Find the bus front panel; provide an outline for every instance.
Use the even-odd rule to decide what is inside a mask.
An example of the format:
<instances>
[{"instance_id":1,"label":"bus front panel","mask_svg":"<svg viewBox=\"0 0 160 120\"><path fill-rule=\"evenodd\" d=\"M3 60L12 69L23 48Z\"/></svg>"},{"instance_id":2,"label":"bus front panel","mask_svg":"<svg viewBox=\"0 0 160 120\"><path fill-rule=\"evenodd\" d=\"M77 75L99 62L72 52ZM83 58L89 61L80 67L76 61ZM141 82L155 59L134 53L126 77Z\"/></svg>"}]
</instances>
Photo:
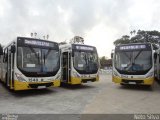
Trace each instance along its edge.
<instances>
[{"instance_id":1,"label":"bus front panel","mask_svg":"<svg viewBox=\"0 0 160 120\"><path fill-rule=\"evenodd\" d=\"M115 50L113 62L113 79L112 77L113 82L117 83L132 84L139 84L150 85L153 83L154 79L154 65L152 49L151 44L129 44L127 45L117 46Z\"/></svg>"},{"instance_id":2,"label":"bus front panel","mask_svg":"<svg viewBox=\"0 0 160 120\"><path fill-rule=\"evenodd\" d=\"M99 71L99 65L98 56L96 48L92 46L82 45L73 44L72 47L72 74L70 83L73 84L79 84L89 82L94 82L99 80L98 69Z\"/></svg>"},{"instance_id":3,"label":"bus front panel","mask_svg":"<svg viewBox=\"0 0 160 120\"><path fill-rule=\"evenodd\" d=\"M44 40L40 40L31 38L27 38L19 37L17 39L16 58L15 65L15 69L14 74L15 72L14 89L17 90L34 89L47 88L45 87L55 86L59 86L60 84L60 67L59 48L57 43Z\"/></svg>"}]
</instances>

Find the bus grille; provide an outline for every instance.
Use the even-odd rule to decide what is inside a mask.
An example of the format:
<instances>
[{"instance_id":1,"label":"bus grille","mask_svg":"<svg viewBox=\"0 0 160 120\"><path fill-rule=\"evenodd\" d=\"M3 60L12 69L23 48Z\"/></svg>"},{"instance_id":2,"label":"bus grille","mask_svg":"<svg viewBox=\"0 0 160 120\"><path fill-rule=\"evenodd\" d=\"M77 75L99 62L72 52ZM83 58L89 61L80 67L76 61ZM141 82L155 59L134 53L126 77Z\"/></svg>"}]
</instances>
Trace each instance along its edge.
<instances>
[{"instance_id":1,"label":"bus grille","mask_svg":"<svg viewBox=\"0 0 160 120\"><path fill-rule=\"evenodd\" d=\"M43 83L33 84L29 84L29 87L34 88L38 88L38 86L44 86L49 87L53 85L53 83L51 82L49 83Z\"/></svg>"},{"instance_id":2,"label":"bus grille","mask_svg":"<svg viewBox=\"0 0 160 120\"><path fill-rule=\"evenodd\" d=\"M144 83L143 82L143 80L132 80L122 79L122 82L125 83L134 82L138 84Z\"/></svg>"}]
</instances>

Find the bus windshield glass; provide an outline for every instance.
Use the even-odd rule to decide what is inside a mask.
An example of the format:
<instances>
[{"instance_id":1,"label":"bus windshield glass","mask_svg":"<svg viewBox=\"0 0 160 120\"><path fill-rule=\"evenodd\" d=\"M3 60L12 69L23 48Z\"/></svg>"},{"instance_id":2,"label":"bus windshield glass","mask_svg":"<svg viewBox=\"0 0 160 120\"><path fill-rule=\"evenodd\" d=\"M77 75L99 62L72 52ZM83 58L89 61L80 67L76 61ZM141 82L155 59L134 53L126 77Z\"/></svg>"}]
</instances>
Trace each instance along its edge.
<instances>
[{"instance_id":1,"label":"bus windshield glass","mask_svg":"<svg viewBox=\"0 0 160 120\"><path fill-rule=\"evenodd\" d=\"M45 48L37 46L37 47L28 45L30 46L18 46L17 57L17 66L21 71L24 75L32 77L41 76L54 76L58 71L60 66L59 55L59 50L50 48Z\"/></svg>"},{"instance_id":2,"label":"bus windshield glass","mask_svg":"<svg viewBox=\"0 0 160 120\"><path fill-rule=\"evenodd\" d=\"M75 51L74 54L74 61L73 59L75 69L81 74L93 74L97 72L98 70L98 57L97 52L85 51Z\"/></svg>"},{"instance_id":3,"label":"bus windshield glass","mask_svg":"<svg viewBox=\"0 0 160 120\"><path fill-rule=\"evenodd\" d=\"M146 73L151 69L152 65L152 54L151 50L144 49L140 49L138 50L132 50L122 51L124 50L115 51L114 64L115 68L122 74L144 74Z\"/></svg>"}]
</instances>

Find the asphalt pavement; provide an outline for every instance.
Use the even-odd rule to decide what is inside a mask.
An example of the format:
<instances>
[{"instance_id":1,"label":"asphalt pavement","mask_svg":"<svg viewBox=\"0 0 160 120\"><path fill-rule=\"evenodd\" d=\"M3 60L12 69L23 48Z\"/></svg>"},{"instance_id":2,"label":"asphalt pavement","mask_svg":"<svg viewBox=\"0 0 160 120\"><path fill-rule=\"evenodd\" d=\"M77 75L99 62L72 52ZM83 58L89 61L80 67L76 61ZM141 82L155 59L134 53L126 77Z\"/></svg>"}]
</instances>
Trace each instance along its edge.
<instances>
[{"instance_id":1,"label":"asphalt pavement","mask_svg":"<svg viewBox=\"0 0 160 120\"><path fill-rule=\"evenodd\" d=\"M40 90L34 90L20 91L16 92L8 90L4 85L0 84L0 113L2 114L6 113L13 114L137 114L142 113L140 114L159 113L160 111L160 86L156 81L151 88L143 86L122 86L118 84L114 84L111 79L111 73L104 73L100 75L100 81L92 83L86 83L82 85L73 86L65 85L60 87L44 89Z\"/></svg>"}]
</instances>

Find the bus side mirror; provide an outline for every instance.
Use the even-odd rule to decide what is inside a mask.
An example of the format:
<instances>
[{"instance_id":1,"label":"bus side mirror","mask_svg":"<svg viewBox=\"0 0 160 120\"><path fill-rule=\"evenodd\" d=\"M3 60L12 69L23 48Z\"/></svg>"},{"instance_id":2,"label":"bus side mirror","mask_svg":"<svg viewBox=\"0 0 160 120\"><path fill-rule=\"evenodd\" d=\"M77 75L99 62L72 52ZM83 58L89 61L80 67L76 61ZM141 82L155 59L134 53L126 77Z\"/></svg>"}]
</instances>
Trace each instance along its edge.
<instances>
[{"instance_id":1,"label":"bus side mirror","mask_svg":"<svg viewBox=\"0 0 160 120\"><path fill-rule=\"evenodd\" d=\"M15 45L12 45L11 48L11 53L15 53L16 50Z\"/></svg>"},{"instance_id":2,"label":"bus side mirror","mask_svg":"<svg viewBox=\"0 0 160 120\"><path fill-rule=\"evenodd\" d=\"M3 49L1 45L0 48L0 55L3 55Z\"/></svg>"},{"instance_id":3,"label":"bus side mirror","mask_svg":"<svg viewBox=\"0 0 160 120\"><path fill-rule=\"evenodd\" d=\"M113 58L113 53L111 53L111 58Z\"/></svg>"}]
</instances>

